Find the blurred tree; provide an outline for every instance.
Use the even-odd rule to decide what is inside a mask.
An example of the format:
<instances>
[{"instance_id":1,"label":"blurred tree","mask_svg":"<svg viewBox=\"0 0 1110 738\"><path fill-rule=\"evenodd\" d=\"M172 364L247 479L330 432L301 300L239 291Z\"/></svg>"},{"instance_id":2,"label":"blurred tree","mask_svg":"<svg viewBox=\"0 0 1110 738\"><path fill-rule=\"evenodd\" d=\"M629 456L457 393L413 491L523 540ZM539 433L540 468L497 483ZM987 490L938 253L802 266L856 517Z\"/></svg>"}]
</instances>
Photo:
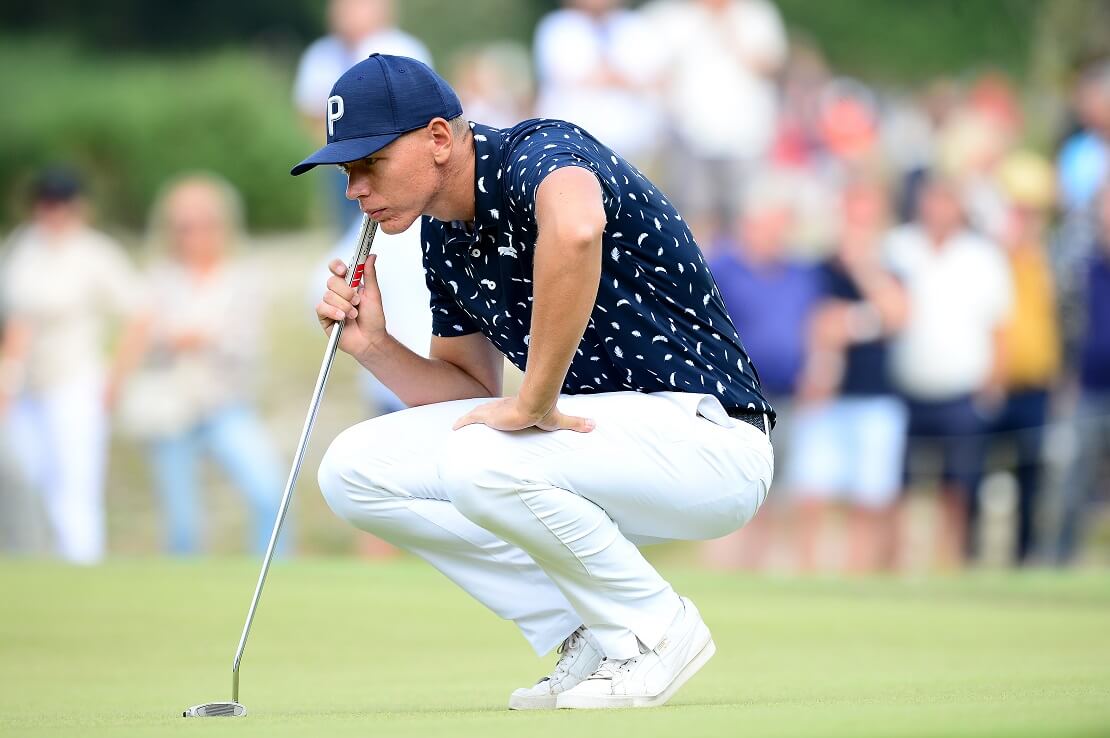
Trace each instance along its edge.
<instances>
[{"instance_id":1,"label":"blurred tree","mask_svg":"<svg viewBox=\"0 0 1110 738\"><path fill-rule=\"evenodd\" d=\"M281 2L266 0L238 0L231 2L216 0L176 0L172 2L150 2L146 0L100 0L92 4L86 0L53 0L46 2L0 3L0 25L10 32L50 33L72 38L88 48L143 50L195 50L233 43L251 42L268 35L289 35L304 41L323 32L323 2L319 0L300 0Z\"/></svg>"},{"instance_id":2,"label":"blurred tree","mask_svg":"<svg viewBox=\"0 0 1110 738\"><path fill-rule=\"evenodd\" d=\"M962 0L921 0L917 2L900 2L889 0L836 0L828 3L810 0L775 0L789 26L804 30L817 41L835 69L877 83L918 83L937 76L957 74L969 69L985 66L998 67L1020 78L1026 74L1036 18L1042 7L1054 0L991 0L985 3Z\"/></svg>"},{"instance_id":3,"label":"blurred tree","mask_svg":"<svg viewBox=\"0 0 1110 738\"><path fill-rule=\"evenodd\" d=\"M223 175L243 192L252 227L279 229L302 227L308 220L312 189L288 176L288 168L312 148L291 109L287 76L259 56L237 52L212 53L195 60L144 56L110 57L76 50L63 44L11 40L0 45L0 89L19 105L0 106L0 194L10 205L0 218L7 225L22 211L21 186L42 164L63 161L79 167L89 179L97 206L107 221L138 228L144 224L150 202L165 180L185 170L210 169Z\"/></svg>"},{"instance_id":4,"label":"blurred tree","mask_svg":"<svg viewBox=\"0 0 1110 738\"><path fill-rule=\"evenodd\" d=\"M0 26L9 32L63 35L88 48L106 50L178 51L193 52L230 45L255 44L301 47L324 33L326 0L235 0L178 0L166 3L143 0L101 0L93 4L84 0L55 0L37 3L0 3ZM465 44L496 39L530 40L535 23L542 14L557 5L557 0L470 0L464 4L438 0L402 0L397 3L400 25L426 42L437 56L446 59Z\"/></svg>"},{"instance_id":5,"label":"blurred tree","mask_svg":"<svg viewBox=\"0 0 1110 738\"><path fill-rule=\"evenodd\" d=\"M1056 0L1041 4L1036 23L1036 31L1030 52L1029 89L1027 114L1030 141L1043 148L1051 144L1076 121L1061 120L1060 112L1067 109L1067 97L1078 73L1089 61L1110 56L1110 0Z\"/></svg>"}]
</instances>

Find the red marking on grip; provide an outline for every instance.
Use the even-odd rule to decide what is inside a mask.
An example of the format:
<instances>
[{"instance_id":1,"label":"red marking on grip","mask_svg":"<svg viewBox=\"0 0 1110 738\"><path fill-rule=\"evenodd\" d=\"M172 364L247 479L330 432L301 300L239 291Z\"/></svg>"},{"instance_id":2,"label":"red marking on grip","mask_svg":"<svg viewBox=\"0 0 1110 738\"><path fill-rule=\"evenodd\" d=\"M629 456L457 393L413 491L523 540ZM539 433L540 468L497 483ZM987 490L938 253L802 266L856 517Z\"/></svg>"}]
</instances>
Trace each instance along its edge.
<instances>
[{"instance_id":1,"label":"red marking on grip","mask_svg":"<svg viewBox=\"0 0 1110 738\"><path fill-rule=\"evenodd\" d=\"M364 271L364 264L359 264L355 270L354 275L351 286L354 288L359 288L363 275Z\"/></svg>"}]
</instances>

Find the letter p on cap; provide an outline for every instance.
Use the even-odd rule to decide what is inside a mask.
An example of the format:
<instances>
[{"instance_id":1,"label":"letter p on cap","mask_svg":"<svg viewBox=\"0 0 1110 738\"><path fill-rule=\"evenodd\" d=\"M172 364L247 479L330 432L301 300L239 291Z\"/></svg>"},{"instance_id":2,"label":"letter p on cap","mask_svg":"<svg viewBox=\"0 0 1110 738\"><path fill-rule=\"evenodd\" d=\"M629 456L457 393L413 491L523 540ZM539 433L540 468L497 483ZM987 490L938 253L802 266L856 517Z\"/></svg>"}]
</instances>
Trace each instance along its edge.
<instances>
[{"instance_id":1,"label":"letter p on cap","mask_svg":"<svg viewBox=\"0 0 1110 738\"><path fill-rule=\"evenodd\" d=\"M334 138L334 122L343 117L344 111L344 103L341 96L335 95L328 98L327 105L327 115L328 135Z\"/></svg>"}]
</instances>

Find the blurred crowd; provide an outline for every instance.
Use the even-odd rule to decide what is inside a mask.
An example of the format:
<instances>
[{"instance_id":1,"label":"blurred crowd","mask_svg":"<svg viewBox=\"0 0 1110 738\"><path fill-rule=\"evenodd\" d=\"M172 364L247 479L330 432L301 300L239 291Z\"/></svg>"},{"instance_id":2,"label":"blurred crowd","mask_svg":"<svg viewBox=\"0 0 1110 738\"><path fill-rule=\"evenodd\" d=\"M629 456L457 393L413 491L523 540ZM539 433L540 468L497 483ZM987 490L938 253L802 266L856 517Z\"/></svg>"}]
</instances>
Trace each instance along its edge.
<instances>
[{"instance_id":1,"label":"blurred crowd","mask_svg":"<svg viewBox=\"0 0 1110 738\"><path fill-rule=\"evenodd\" d=\"M836 73L814 45L789 36L771 0L652 0L632 8L616 0L568 0L538 22L531 50L510 41L470 48L453 59L439 61L419 39L398 29L388 0L330 0L327 35L304 50L291 99L314 137L320 138L329 87L346 68L372 52L404 54L441 67L453 81L469 119L503 127L533 116L572 120L630 160L672 196L706 253L722 295L780 418L772 436L778 465L774 493L753 524L702 549L709 565L761 568L786 558L798 570L892 571L906 564L913 524L928 510L930 558L952 568L983 558L985 527L1003 510L1005 559L1014 564L1069 564L1081 556L1106 498L1110 441L1110 59L1078 68L1053 142L1031 142L1022 90L1001 72L988 71L891 92ZM28 222L9 237L0 257L0 409L6 431L0 454L0 546L24 551L45 535L69 561L96 562L104 553L104 475L110 416L144 447L164 514L166 550L180 555L198 550L203 518L197 510L196 466L203 455L223 466L253 513L252 546L264 548L285 471L252 404L250 375L261 351L261 302L242 289L243 209L232 186L209 173L188 174L167 183L150 217L145 298L138 294L136 269L120 246L90 226L79 176L57 167L43 172L32 189ZM319 177L337 233L349 232L360 216L338 171ZM393 266L387 282L400 285L391 316L420 314L418 258ZM379 412L400 408L386 389L368 382L367 402ZM118 325L114 354L106 359L106 332ZM405 327L417 348L426 324ZM353 237L346 235L335 252L344 257Z\"/></svg>"}]
</instances>

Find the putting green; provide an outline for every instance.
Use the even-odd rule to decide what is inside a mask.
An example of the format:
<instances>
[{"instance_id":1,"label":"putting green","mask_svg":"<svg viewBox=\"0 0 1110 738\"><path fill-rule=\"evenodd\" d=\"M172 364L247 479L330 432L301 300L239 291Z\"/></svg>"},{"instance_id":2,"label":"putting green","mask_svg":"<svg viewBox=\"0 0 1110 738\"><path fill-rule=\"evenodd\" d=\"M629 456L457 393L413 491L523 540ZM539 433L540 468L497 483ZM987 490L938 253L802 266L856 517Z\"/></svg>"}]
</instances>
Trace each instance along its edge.
<instances>
[{"instance_id":1,"label":"putting green","mask_svg":"<svg viewBox=\"0 0 1110 738\"><path fill-rule=\"evenodd\" d=\"M230 699L230 665L257 571L254 559L177 562L153 560L118 561L89 570L44 563L0 562L0 736L476 736L691 736L1083 736L1110 735L1110 576L1103 573L980 574L930 580L781 580L663 568L677 586L697 601L718 642L718 656L664 708L643 711L514 713L504 709L508 693L544 673L553 661L535 659L511 624L495 619L422 562L407 560L370 564L352 560L308 559L275 565L243 662L241 700L250 712L244 719L182 719L181 710L196 703Z\"/></svg>"}]
</instances>

